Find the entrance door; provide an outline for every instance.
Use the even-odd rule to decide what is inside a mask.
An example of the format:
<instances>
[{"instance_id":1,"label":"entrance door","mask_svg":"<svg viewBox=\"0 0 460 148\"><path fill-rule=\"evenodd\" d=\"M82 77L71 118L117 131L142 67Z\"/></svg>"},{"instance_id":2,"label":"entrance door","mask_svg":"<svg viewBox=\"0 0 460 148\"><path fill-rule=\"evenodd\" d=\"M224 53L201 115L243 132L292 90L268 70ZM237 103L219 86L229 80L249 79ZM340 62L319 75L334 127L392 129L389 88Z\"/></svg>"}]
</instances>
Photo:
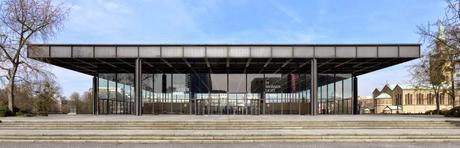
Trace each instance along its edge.
<instances>
[{"instance_id":1,"label":"entrance door","mask_svg":"<svg viewBox=\"0 0 460 148\"><path fill-rule=\"evenodd\" d=\"M241 93L233 93L229 94L225 93L210 93L212 94L204 93L199 93L201 94L196 94L196 98L192 99L194 103L192 107L193 113L199 115L256 115L260 114L260 94L255 94L247 93L249 94Z\"/></svg>"}]
</instances>

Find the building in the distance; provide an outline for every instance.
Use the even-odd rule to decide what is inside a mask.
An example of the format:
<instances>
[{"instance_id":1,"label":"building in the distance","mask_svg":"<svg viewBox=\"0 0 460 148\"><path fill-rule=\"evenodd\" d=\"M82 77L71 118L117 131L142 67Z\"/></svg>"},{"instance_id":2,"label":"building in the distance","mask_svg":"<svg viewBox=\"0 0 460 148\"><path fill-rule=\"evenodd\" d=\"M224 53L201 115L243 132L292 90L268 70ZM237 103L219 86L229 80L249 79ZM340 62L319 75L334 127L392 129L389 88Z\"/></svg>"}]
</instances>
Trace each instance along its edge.
<instances>
[{"instance_id":1,"label":"building in the distance","mask_svg":"<svg viewBox=\"0 0 460 148\"><path fill-rule=\"evenodd\" d=\"M372 96L358 96L358 100L359 104L360 114L367 114L374 113L374 98L373 100Z\"/></svg>"},{"instance_id":2,"label":"building in the distance","mask_svg":"<svg viewBox=\"0 0 460 148\"><path fill-rule=\"evenodd\" d=\"M430 86L403 85L398 84L392 85L387 84L381 89L376 88L374 89L372 98L374 102L372 108L374 109L374 113L424 113L429 110L436 110L436 96L433 90ZM448 94L448 90L443 89L445 90L440 92L440 109L445 110L449 109L453 107L453 101L452 96ZM457 106L460 101L455 99ZM458 99L459 92L455 93Z\"/></svg>"}]
</instances>

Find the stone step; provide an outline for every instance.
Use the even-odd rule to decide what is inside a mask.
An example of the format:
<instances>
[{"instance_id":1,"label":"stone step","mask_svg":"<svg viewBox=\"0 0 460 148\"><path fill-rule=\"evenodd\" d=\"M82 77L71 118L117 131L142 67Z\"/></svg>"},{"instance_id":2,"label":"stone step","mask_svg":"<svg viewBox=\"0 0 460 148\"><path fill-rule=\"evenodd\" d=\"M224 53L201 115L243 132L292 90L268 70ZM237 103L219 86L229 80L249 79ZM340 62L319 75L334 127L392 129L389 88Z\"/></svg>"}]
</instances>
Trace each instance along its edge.
<instances>
[{"instance_id":1,"label":"stone step","mask_svg":"<svg viewBox=\"0 0 460 148\"><path fill-rule=\"evenodd\" d=\"M2 125L32 125L36 124L40 125L45 124L73 125L77 124L80 125L90 125L101 124L108 125L112 124L117 125L345 125L349 124L354 125L358 124L359 125L366 125L393 124L397 125L418 124L448 124L446 123L455 124L460 124L460 122L446 121L428 121L400 122L396 121L392 122L377 121L371 122L364 122L360 121L352 122L344 122L336 121L338 122L333 121L325 122L312 122L308 121L300 122L292 122L288 121L282 122L159 122L155 121L149 122L95 122L56 122L52 121L42 122L13 122L5 121L0 123Z\"/></svg>"},{"instance_id":2,"label":"stone step","mask_svg":"<svg viewBox=\"0 0 460 148\"><path fill-rule=\"evenodd\" d=\"M245 123L239 124L221 124L217 125L213 124L154 124L156 123L148 124L58 124L50 123L48 124L0 124L0 126L62 126L60 127L67 126L135 126L156 127L180 127L211 126L219 127L228 126L241 126L239 127L248 126L268 126L268 127L272 126L276 127L277 126L295 126L314 127L321 126L319 127L330 126L352 126L356 127L365 126L456 126L456 124L449 123L427 124L414 123L412 124L380 124L382 123L376 124L243 124Z\"/></svg>"},{"instance_id":3,"label":"stone step","mask_svg":"<svg viewBox=\"0 0 460 148\"><path fill-rule=\"evenodd\" d=\"M117 136L104 136L78 135L74 136L64 135L61 136L57 135L52 135L30 136L18 135L16 136L0 136L0 142L124 142L122 143L129 142L156 143L161 142L196 142L205 143L228 142L329 142L376 142L380 141L393 142L439 142L460 141L460 135L387 135L389 136L381 135L294 135L261 135L263 136L255 135L229 135L225 136L185 135L167 136L169 135L162 136L158 135L128 136L123 135Z\"/></svg>"},{"instance_id":4,"label":"stone step","mask_svg":"<svg viewBox=\"0 0 460 148\"><path fill-rule=\"evenodd\" d=\"M38 123L16 124L12 124L0 123L0 126L40 126L44 125L63 126L97 126L101 125L114 126L373 126L371 125L378 126L404 126L408 125L415 126L433 126L454 125L458 125L453 123L449 123L445 122L447 123L404 123L406 124L400 123L332 123L318 124L314 123L310 124L306 123L307 124L291 124L287 123L283 124L247 124L243 123L239 124L199 124L201 123L193 124L158 124L154 123L144 124L128 124L130 123L124 124L110 123L104 124L105 123L83 124L71 124L49 123Z\"/></svg>"},{"instance_id":5,"label":"stone step","mask_svg":"<svg viewBox=\"0 0 460 148\"><path fill-rule=\"evenodd\" d=\"M243 125L239 126L201 126L197 125L193 126L135 126L129 125L125 126L115 125L117 126L109 125L99 125L85 126L77 125L73 126L51 125L46 125L24 126L6 126L0 125L0 129L9 129L13 128L22 129L64 129L68 128L75 129L95 128L96 129L102 128L103 129L266 129L289 128L307 129L322 128L460 128L454 125L432 125L422 126L406 125L402 126L388 125L382 125L376 126L378 125L360 126L344 126L346 125L338 126L294 126L290 125L282 126L284 125L278 126L260 126L256 125L252 126L247 126Z\"/></svg>"},{"instance_id":6,"label":"stone step","mask_svg":"<svg viewBox=\"0 0 460 148\"><path fill-rule=\"evenodd\" d=\"M76 121L54 120L1 120L0 123L55 123L166 123L164 124L173 123L185 123L183 124L191 123L195 124L196 123L211 123L215 124L224 123L275 123L287 123L285 122L294 123L396 123L394 122L401 123L416 123L414 122L423 123L433 123L454 122L460 122L460 121L455 120L451 121L449 120L421 121L397 121L399 120L391 121L367 121L363 120L359 121L274 121L258 121L230 120L215 120L217 121L210 120L188 121L160 121L162 120L156 121L155 120L149 121L136 120L132 121Z\"/></svg>"},{"instance_id":7,"label":"stone step","mask_svg":"<svg viewBox=\"0 0 460 148\"><path fill-rule=\"evenodd\" d=\"M42 129L55 130L61 130L66 129L73 130L96 129L108 130L117 129L146 130L200 130L204 129L225 130L252 129L344 129L349 128L354 129L358 129L362 128L367 129L389 129L393 128L398 129L439 129L460 128L460 123L457 121L407 121L400 122L396 121L292 121L276 121L272 122L268 121L239 121L237 122L233 121L229 122L221 121L123 121L119 122L113 121L108 122L92 121L85 122L79 121L62 121L58 122L52 121L39 121L41 122L33 121L5 121L0 124L0 129L4 130L8 129L27 130L38 130Z\"/></svg>"},{"instance_id":8,"label":"stone step","mask_svg":"<svg viewBox=\"0 0 460 148\"><path fill-rule=\"evenodd\" d=\"M0 130L263 130L290 129L457 129L457 127L426 127L422 128L410 127L313 127L289 127L269 128L265 127L247 128L230 128L232 127L224 128L207 127L199 128L152 128L138 127L140 128L132 127L121 127L117 128L105 127L93 127L95 128L85 127L80 128L76 127L69 127L55 128L51 127L37 128L29 128L27 127L23 128L13 127L9 128L5 128L1 127Z\"/></svg>"}]
</instances>

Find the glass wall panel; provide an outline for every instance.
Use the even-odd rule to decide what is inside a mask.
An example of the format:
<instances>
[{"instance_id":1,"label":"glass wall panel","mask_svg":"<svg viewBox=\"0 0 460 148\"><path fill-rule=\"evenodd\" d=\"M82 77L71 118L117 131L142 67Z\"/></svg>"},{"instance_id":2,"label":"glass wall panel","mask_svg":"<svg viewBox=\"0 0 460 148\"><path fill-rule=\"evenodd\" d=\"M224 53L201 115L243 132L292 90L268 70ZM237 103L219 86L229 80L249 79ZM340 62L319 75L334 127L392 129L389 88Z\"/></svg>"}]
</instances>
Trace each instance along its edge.
<instances>
[{"instance_id":1,"label":"glass wall panel","mask_svg":"<svg viewBox=\"0 0 460 148\"><path fill-rule=\"evenodd\" d=\"M351 108L352 108L351 104L352 100L351 97L352 93L351 74L336 74L336 95L338 106L337 110L338 109L337 113L340 114L347 114L351 113Z\"/></svg>"},{"instance_id":2,"label":"glass wall panel","mask_svg":"<svg viewBox=\"0 0 460 148\"><path fill-rule=\"evenodd\" d=\"M342 85L342 81L340 80L341 81L337 81L335 84L336 87L335 88L336 93L335 94L335 101L334 101L336 105L334 114L339 114L343 112L343 105L342 100L343 98L342 87L343 89Z\"/></svg>"},{"instance_id":3,"label":"glass wall panel","mask_svg":"<svg viewBox=\"0 0 460 148\"><path fill-rule=\"evenodd\" d=\"M129 99L128 97L129 105L129 110L130 108L129 112L132 114L136 113L135 112L135 103L134 105L135 99L135 89L134 84L130 84L132 85L129 85L128 90L129 88ZM134 82L134 79L133 80L132 82ZM134 74L133 77L134 78Z\"/></svg>"},{"instance_id":4,"label":"glass wall panel","mask_svg":"<svg viewBox=\"0 0 460 148\"><path fill-rule=\"evenodd\" d=\"M163 89L164 102L162 102L162 103L164 107L163 113L166 114L172 114L174 113L173 106L173 89L174 89L172 85L172 74L163 74L162 77L162 86L164 90Z\"/></svg>"},{"instance_id":5,"label":"glass wall panel","mask_svg":"<svg viewBox=\"0 0 460 148\"><path fill-rule=\"evenodd\" d=\"M318 74L318 113L323 114L327 114L332 113L331 111L333 110L334 106L334 74Z\"/></svg>"},{"instance_id":6,"label":"glass wall panel","mask_svg":"<svg viewBox=\"0 0 460 148\"><path fill-rule=\"evenodd\" d=\"M319 88L321 88L321 94L320 92L321 98L321 113L323 114L327 114L327 99L328 101L327 95L328 89L327 85L323 85Z\"/></svg>"},{"instance_id":7,"label":"glass wall panel","mask_svg":"<svg viewBox=\"0 0 460 148\"><path fill-rule=\"evenodd\" d=\"M108 87L109 91L108 106L109 107L107 111L108 111L108 114L112 114L115 113L116 109L116 94L117 92L116 87L116 83L115 74L111 74L109 78L107 79L109 80Z\"/></svg>"},{"instance_id":8,"label":"glass wall panel","mask_svg":"<svg viewBox=\"0 0 460 148\"><path fill-rule=\"evenodd\" d=\"M264 90L265 92L265 85L264 74L247 74L247 98L246 103L248 107L247 106L246 114L251 114L253 115L261 113L262 114L266 114L265 110L266 108L265 95Z\"/></svg>"},{"instance_id":9,"label":"glass wall panel","mask_svg":"<svg viewBox=\"0 0 460 148\"><path fill-rule=\"evenodd\" d=\"M265 79L264 83L265 87L265 96L266 106L265 111L266 109L267 114L280 114L282 113L283 87L282 89L283 84L283 80L282 74L265 74Z\"/></svg>"},{"instance_id":10,"label":"glass wall panel","mask_svg":"<svg viewBox=\"0 0 460 148\"><path fill-rule=\"evenodd\" d=\"M108 81L105 79L106 75L102 74L99 75L98 86L98 108L99 114L106 114L106 110L105 108L107 107L105 102L107 101L109 97L108 96Z\"/></svg>"},{"instance_id":11,"label":"glass wall panel","mask_svg":"<svg viewBox=\"0 0 460 148\"><path fill-rule=\"evenodd\" d=\"M163 88L163 74L153 74L153 91L153 114L158 114L163 113L164 107L164 101L166 88Z\"/></svg>"},{"instance_id":12,"label":"glass wall panel","mask_svg":"<svg viewBox=\"0 0 460 148\"><path fill-rule=\"evenodd\" d=\"M327 86L328 87L327 90L328 90L327 95L327 112L325 113L329 114L333 114L334 106L334 85L333 80L331 84L330 82Z\"/></svg>"},{"instance_id":13,"label":"glass wall panel","mask_svg":"<svg viewBox=\"0 0 460 148\"><path fill-rule=\"evenodd\" d=\"M343 81L343 97L346 103L345 104L345 113L350 114L352 113L352 108L353 92L352 79L350 74L346 74L348 75L343 75L347 78L344 80Z\"/></svg>"},{"instance_id":14,"label":"glass wall panel","mask_svg":"<svg viewBox=\"0 0 460 148\"><path fill-rule=\"evenodd\" d=\"M210 82L209 81L209 74L207 73L191 73L188 78L188 82L190 93L190 95L192 106L191 105L192 110L191 110L193 114L202 114L206 113L204 111L205 99L208 98L208 93L211 89L209 86Z\"/></svg>"},{"instance_id":15,"label":"glass wall panel","mask_svg":"<svg viewBox=\"0 0 460 148\"><path fill-rule=\"evenodd\" d=\"M297 78L296 79L297 84L296 82L295 92L296 96L295 99L297 100L295 101L296 105L294 105L299 107L295 113L302 114L306 114L303 111L306 106L303 105L305 104L307 97L306 98L307 92L307 79L306 81L307 76L304 74L296 74Z\"/></svg>"},{"instance_id":16,"label":"glass wall panel","mask_svg":"<svg viewBox=\"0 0 460 148\"><path fill-rule=\"evenodd\" d=\"M126 84L127 83L122 83L123 76L120 76L123 74L117 74L117 88L116 109L115 113L118 114L124 114L128 112L126 103L126 94L125 87L129 86L130 85L125 86Z\"/></svg>"},{"instance_id":17,"label":"glass wall panel","mask_svg":"<svg viewBox=\"0 0 460 148\"><path fill-rule=\"evenodd\" d=\"M229 102L227 90L228 86L227 74L210 74L210 80L209 84L210 92L205 101L203 102L208 106L204 108L204 109L207 114L232 114L233 112Z\"/></svg>"},{"instance_id":18,"label":"glass wall panel","mask_svg":"<svg viewBox=\"0 0 460 148\"><path fill-rule=\"evenodd\" d=\"M230 114L243 114L246 109L247 104L245 103L246 101L246 74L229 74L229 96L228 100L229 104Z\"/></svg>"},{"instance_id":19,"label":"glass wall panel","mask_svg":"<svg viewBox=\"0 0 460 148\"><path fill-rule=\"evenodd\" d=\"M116 112L120 114L133 114L134 108L134 90L133 92L134 86L134 74L128 73L121 73L117 74L117 106Z\"/></svg>"},{"instance_id":20,"label":"glass wall panel","mask_svg":"<svg viewBox=\"0 0 460 148\"><path fill-rule=\"evenodd\" d=\"M290 114L291 112L291 102L293 87L292 87L295 82L293 82L293 79L292 74L282 74L282 77L280 81L278 82L280 83L282 88L281 87L282 93L279 95L281 96L280 101L281 109L281 113L279 114Z\"/></svg>"},{"instance_id":21,"label":"glass wall panel","mask_svg":"<svg viewBox=\"0 0 460 148\"><path fill-rule=\"evenodd\" d=\"M98 104L99 113L102 114L109 114L116 113L116 97L117 93L116 88L117 87L116 80L116 75L114 74L100 74L99 77L98 95L99 99Z\"/></svg>"},{"instance_id":22,"label":"glass wall panel","mask_svg":"<svg viewBox=\"0 0 460 148\"><path fill-rule=\"evenodd\" d=\"M190 100L189 93L189 88L187 84L187 80L188 74L173 74L172 77L173 82L172 85L172 96L173 96L172 100L173 108L172 112L178 114L189 114L190 109L189 100Z\"/></svg>"},{"instance_id":23,"label":"glass wall panel","mask_svg":"<svg viewBox=\"0 0 460 148\"><path fill-rule=\"evenodd\" d=\"M142 114L153 114L154 107L153 100L153 93L154 89L153 84L153 74L142 74Z\"/></svg>"}]
</instances>

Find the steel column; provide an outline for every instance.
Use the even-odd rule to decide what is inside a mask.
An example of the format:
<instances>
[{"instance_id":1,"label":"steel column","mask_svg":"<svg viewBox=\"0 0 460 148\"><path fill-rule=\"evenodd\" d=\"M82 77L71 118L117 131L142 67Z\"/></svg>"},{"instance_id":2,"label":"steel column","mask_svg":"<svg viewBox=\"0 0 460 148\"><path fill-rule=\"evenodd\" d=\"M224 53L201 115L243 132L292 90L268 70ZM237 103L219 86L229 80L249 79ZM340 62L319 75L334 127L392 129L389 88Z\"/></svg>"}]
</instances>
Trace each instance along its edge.
<instances>
[{"instance_id":1,"label":"steel column","mask_svg":"<svg viewBox=\"0 0 460 148\"><path fill-rule=\"evenodd\" d=\"M317 113L317 102L318 98L317 89L317 60L315 59L311 59L311 88L310 99L311 97L310 103L311 115L316 115Z\"/></svg>"},{"instance_id":2,"label":"steel column","mask_svg":"<svg viewBox=\"0 0 460 148\"><path fill-rule=\"evenodd\" d=\"M98 91L98 86L97 81L98 83L98 78L97 76L93 76L92 85L93 97L92 95L93 99L92 110L92 114L97 115L98 113L98 94L97 89Z\"/></svg>"},{"instance_id":3,"label":"steel column","mask_svg":"<svg viewBox=\"0 0 460 148\"><path fill-rule=\"evenodd\" d=\"M142 113L142 59L136 59L135 64L135 115L140 116Z\"/></svg>"},{"instance_id":4,"label":"steel column","mask_svg":"<svg viewBox=\"0 0 460 148\"><path fill-rule=\"evenodd\" d=\"M358 97L358 80L356 76L354 74L352 77L353 82L352 80L352 84L353 94L352 100L353 98L352 105L353 107L352 114L359 114L359 110Z\"/></svg>"}]
</instances>

